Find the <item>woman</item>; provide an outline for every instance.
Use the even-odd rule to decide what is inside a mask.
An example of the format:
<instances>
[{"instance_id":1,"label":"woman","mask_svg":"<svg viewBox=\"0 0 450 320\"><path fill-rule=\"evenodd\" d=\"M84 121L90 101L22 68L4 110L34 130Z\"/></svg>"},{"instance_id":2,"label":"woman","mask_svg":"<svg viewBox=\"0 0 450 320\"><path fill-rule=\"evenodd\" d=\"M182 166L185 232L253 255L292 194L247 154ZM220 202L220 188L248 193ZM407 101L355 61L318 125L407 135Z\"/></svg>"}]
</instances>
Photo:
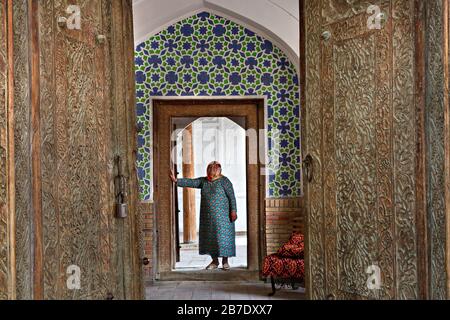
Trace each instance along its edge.
<instances>
[{"instance_id":1,"label":"woman","mask_svg":"<svg viewBox=\"0 0 450 320\"><path fill-rule=\"evenodd\" d=\"M210 270L219 268L219 257L222 257L222 269L227 270L231 269L227 258L236 256L235 235L235 227L234 223L237 219L237 209L235 196L233 186L230 180L222 174L221 164L215 161L208 165L207 170L207 177L192 179L177 179L172 171L169 178L179 187L196 188L201 189L200 227L199 238L199 255L211 255L212 261L205 269Z\"/></svg>"}]
</instances>

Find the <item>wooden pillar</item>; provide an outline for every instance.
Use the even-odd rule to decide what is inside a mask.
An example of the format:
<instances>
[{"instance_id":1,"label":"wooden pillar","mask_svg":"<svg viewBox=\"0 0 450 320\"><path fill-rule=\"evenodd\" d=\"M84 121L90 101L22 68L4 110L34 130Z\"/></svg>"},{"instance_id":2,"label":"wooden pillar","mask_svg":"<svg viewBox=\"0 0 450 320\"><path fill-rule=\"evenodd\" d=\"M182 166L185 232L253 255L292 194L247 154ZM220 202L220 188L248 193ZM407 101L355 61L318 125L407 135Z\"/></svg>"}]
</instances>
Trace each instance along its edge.
<instances>
[{"instance_id":1,"label":"wooden pillar","mask_svg":"<svg viewBox=\"0 0 450 320\"><path fill-rule=\"evenodd\" d=\"M183 243L189 243L197 240L196 212L195 197L195 189L185 188L183 190ZM182 164L183 172L183 177L188 178L194 178L194 150L192 132L193 134L193 127L191 123L183 132L183 166Z\"/></svg>"}]
</instances>

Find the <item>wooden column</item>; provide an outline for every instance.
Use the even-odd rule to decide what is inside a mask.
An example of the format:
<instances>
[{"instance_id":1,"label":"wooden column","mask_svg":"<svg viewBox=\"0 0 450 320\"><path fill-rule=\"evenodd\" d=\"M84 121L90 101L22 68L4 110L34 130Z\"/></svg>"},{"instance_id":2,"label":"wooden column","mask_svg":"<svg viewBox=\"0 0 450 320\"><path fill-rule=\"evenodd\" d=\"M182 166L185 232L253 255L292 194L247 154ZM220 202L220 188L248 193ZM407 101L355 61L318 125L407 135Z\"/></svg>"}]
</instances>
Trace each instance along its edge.
<instances>
[{"instance_id":1,"label":"wooden column","mask_svg":"<svg viewBox=\"0 0 450 320\"><path fill-rule=\"evenodd\" d=\"M183 190L183 243L189 243L197 240L196 212L195 197L195 189L185 188ZM182 148L183 152L183 177L188 178L194 178L194 150L192 133L193 135L193 127L191 123L183 132L183 144Z\"/></svg>"}]
</instances>

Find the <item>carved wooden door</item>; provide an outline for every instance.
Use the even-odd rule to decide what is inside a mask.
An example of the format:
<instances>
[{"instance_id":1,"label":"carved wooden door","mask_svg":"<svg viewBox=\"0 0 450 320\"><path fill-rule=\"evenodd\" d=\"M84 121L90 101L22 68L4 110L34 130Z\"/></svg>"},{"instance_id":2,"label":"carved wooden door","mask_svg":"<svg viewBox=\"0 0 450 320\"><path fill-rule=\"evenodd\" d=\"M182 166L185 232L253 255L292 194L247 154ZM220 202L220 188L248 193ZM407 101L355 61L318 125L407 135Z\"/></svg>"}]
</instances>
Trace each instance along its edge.
<instances>
[{"instance_id":1,"label":"carved wooden door","mask_svg":"<svg viewBox=\"0 0 450 320\"><path fill-rule=\"evenodd\" d=\"M11 83L10 73L11 61L11 43L8 37L8 31L11 21L11 1L1 0L0 3L0 300L11 299L15 299L14 288L14 247L12 235L13 227L12 202L14 191L11 183L13 174L14 162L12 156L12 139L11 102L12 102L10 93Z\"/></svg>"},{"instance_id":2,"label":"carved wooden door","mask_svg":"<svg viewBox=\"0 0 450 320\"><path fill-rule=\"evenodd\" d=\"M420 168L418 148L421 142L416 116L415 83L415 42L414 23L415 1L354 1L319 0L305 2L306 93L305 138L306 142L305 155L309 154L313 162L308 167L311 180L307 186L308 216L308 290L313 299L368 299L417 298L421 296L419 281L420 266L417 221L424 212L424 203L420 200L423 193L420 183Z\"/></svg>"},{"instance_id":3,"label":"carved wooden door","mask_svg":"<svg viewBox=\"0 0 450 320\"><path fill-rule=\"evenodd\" d=\"M16 162L16 221L18 221L16 233L17 269L17 298L24 299L129 299L142 297L138 232L137 195L138 191L134 152L136 147L134 104L134 51L131 1L84 0L74 1L57 0L14 1L14 32L16 96L15 110ZM128 217L121 219L116 218L116 202L119 191L124 193L124 200L128 205ZM120 191L116 177L120 171L126 178Z\"/></svg>"},{"instance_id":4,"label":"carved wooden door","mask_svg":"<svg viewBox=\"0 0 450 320\"><path fill-rule=\"evenodd\" d=\"M135 225L137 192L136 175L132 153L135 142L134 128L133 77L132 56L133 52L131 6L130 1L70 1L56 0L43 2L39 1L39 13L43 19L40 28L41 72L41 101L40 105L41 127L41 160L43 208L43 287L44 297L90 298L103 299L107 298L124 299L137 298L139 271L137 263L136 230ZM81 285L78 291L66 287L67 269L71 264L81 268ZM128 217L119 220L114 214L117 200L128 203ZM114 181L120 171L126 178L123 190ZM117 199L120 192L124 195L123 199Z\"/></svg>"}]
</instances>

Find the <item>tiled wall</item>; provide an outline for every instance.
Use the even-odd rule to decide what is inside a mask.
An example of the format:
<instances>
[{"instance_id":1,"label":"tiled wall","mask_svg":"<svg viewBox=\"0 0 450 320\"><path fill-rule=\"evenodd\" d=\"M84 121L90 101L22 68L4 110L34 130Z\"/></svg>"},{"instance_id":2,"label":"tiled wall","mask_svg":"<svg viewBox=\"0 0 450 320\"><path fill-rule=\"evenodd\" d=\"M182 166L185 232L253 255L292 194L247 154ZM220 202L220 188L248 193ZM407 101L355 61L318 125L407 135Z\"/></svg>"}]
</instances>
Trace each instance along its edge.
<instances>
[{"instance_id":1,"label":"tiled wall","mask_svg":"<svg viewBox=\"0 0 450 320\"><path fill-rule=\"evenodd\" d=\"M299 82L295 68L283 52L269 41L247 29L227 19L204 12L183 20L156 34L136 48L137 113L139 126L143 128L138 138L138 167L140 182L141 200L150 200L152 196L152 131L151 98L165 96L266 96L268 103L268 126L269 158L278 159L280 166L268 180L268 197L295 197L301 194L300 149L300 125ZM277 151L273 147L273 134L276 130L280 132L279 147Z\"/></svg>"}]
</instances>

